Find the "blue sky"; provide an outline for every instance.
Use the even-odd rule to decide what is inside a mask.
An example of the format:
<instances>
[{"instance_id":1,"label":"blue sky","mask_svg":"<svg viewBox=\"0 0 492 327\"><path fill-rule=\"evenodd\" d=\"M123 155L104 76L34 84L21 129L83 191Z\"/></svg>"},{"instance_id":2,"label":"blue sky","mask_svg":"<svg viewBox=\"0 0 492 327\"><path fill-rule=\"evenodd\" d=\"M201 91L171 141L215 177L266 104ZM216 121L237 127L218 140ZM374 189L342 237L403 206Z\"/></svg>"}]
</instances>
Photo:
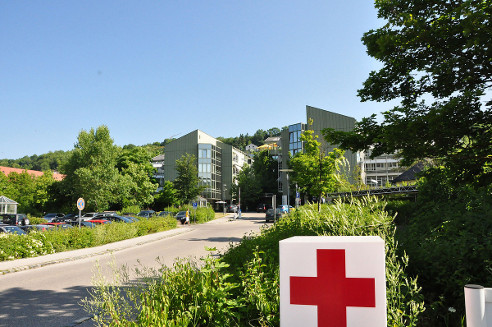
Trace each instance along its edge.
<instances>
[{"instance_id":1,"label":"blue sky","mask_svg":"<svg viewBox=\"0 0 492 327\"><path fill-rule=\"evenodd\" d=\"M309 105L361 119L389 108L385 103L361 103L356 94L371 70L377 69L381 64L368 56L360 40L364 32L382 25L371 1L317 1L169 1L0 1L0 112L2 119L0 157L14 159L29 155L72 149L80 131L107 124L116 145L130 144L141 145L183 135L197 128L213 136L234 136L305 121L305 106Z\"/></svg>"}]
</instances>

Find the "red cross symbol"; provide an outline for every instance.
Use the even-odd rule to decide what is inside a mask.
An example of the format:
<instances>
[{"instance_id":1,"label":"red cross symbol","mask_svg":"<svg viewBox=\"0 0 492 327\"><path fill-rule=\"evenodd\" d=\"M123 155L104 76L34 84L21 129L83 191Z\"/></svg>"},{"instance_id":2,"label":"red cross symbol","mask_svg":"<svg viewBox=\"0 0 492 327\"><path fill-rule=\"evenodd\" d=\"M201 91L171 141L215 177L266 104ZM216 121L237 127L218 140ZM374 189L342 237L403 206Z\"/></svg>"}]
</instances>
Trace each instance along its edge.
<instances>
[{"instance_id":1,"label":"red cross symbol","mask_svg":"<svg viewBox=\"0 0 492 327\"><path fill-rule=\"evenodd\" d=\"M347 327L346 316L346 307L375 307L375 278L346 278L345 271L345 250L317 249L317 277L290 277L290 303L297 305L316 305L318 310L318 326L343 327Z\"/></svg>"}]
</instances>

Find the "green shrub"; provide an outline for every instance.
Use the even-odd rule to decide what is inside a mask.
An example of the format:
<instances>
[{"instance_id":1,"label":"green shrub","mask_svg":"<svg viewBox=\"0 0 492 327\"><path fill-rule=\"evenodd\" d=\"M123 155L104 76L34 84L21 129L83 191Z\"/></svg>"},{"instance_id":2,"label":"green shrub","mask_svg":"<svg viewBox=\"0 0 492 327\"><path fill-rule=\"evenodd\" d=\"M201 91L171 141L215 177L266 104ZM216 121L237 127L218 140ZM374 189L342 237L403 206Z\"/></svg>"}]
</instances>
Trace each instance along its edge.
<instances>
[{"instance_id":1,"label":"green shrub","mask_svg":"<svg viewBox=\"0 0 492 327\"><path fill-rule=\"evenodd\" d=\"M80 228L76 227L67 229L56 229L43 232L34 231L24 235L0 234L2 238L2 242L0 242L0 261L12 260L20 258L31 257L70 250L97 246L122 240L176 228L177 224L176 220L172 217L156 217L149 219L143 219L137 222L133 223L114 222L110 224L101 225L94 228Z\"/></svg>"},{"instance_id":2,"label":"green shrub","mask_svg":"<svg viewBox=\"0 0 492 327\"><path fill-rule=\"evenodd\" d=\"M159 270L144 270L147 274L141 275L138 283L130 282L127 267L115 273L116 279L111 285L99 283L93 292L91 298L85 301L85 308L92 313L98 313L97 320L100 326L264 326L279 326L279 241L292 236L305 235L380 235L386 242L386 262L388 326L415 326L420 313L424 310L422 297L415 278L409 278L405 273L408 257L397 254L393 218L384 211L384 205L371 198L346 204L325 205L320 213L310 206L304 207L265 230L258 236L245 237L240 245L230 248L220 260L207 258L202 269L190 262L178 261L171 270L163 265Z\"/></svg>"},{"instance_id":3,"label":"green shrub","mask_svg":"<svg viewBox=\"0 0 492 327\"><path fill-rule=\"evenodd\" d=\"M419 276L419 283L422 287L428 309L422 318L421 326L434 326L438 325L461 326L461 318L465 316L463 287L467 284L480 284L487 287L492 286L492 214L492 187L476 189L467 186L457 187L451 182L447 181L441 176L434 176L434 179L424 179L419 188L419 197L406 226L398 234L401 245L401 251L407 251L409 258L409 272L414 276Z\"/></svg>"}]
</instances>

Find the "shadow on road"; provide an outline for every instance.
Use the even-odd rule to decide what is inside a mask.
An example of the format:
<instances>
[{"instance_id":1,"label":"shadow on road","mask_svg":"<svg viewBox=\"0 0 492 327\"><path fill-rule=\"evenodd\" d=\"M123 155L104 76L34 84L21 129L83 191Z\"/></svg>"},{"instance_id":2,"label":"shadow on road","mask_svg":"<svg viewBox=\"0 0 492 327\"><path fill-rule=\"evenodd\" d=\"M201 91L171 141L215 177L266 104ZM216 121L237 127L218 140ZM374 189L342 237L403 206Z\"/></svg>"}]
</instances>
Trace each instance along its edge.
<instances>
[{"instance_id":1,"label":"shadow on road","mask_svg":"<svg viewBox=\"0 0 492 327\"><path fill-rule=\"evenodd\" d=\"M208 238L190 238L189 241L197 241L216 242L228 242L226 243L233 242L239 242L243 239L242 238L234 237L212 237Z\"/></svg>"},{"instance_id":2,"label":"shadow on road","mask_svg":"<svg viewBox=\"0 0 492 327\"><path fill-rule=\"evenodd\" d=\"M65 326L78 319L89 316L89 314L85 312L79 302L89 295L87 287L73 287L64 290L63 292L57 292L50 290L29 290L21 288L13 288L0 293L0 326Z\"/></svg>"}]
</instances>

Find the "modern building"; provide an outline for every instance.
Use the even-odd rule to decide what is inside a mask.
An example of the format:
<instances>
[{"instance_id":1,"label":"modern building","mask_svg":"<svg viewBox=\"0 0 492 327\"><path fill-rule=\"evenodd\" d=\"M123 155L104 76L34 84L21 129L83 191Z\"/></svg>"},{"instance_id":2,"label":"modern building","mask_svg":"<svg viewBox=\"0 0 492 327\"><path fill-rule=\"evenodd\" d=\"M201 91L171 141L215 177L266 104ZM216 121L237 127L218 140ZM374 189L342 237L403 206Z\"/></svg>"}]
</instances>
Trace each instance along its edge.
<instances>
[{"instance_id":1,"label":"modern building","mask_svg":"<svg viewBox=\"0 0 492 327\"><path fill-rule=\"evenodd\" d=\"M301 122L290 125L282 130L280 139L281 153L281 170L289 169L288 160L289 156L294 156L297 152L302 152L304 148L301 139L301 134L306 130L313 130L315 136L318 136L317 140L321 143L321 150L326 154L332 151L336 146L332 144L328 144L324 139L321 131L326 128L332 128L339 131L350 131L354 129L356 120L354 118L310 106L306 106L306 123ZM347 177L351 179L354 170L358 163L357 158L357 154L350 151L345 151L345 157L348 163ZM288 171L281 171L279 178L279 188L283 195L287 195L289 191L288 182Z\"/></svg>"},{"instance_id":2,"label":"modern building","mask_svg":"<svg viewBox=\"0 0 492 327\"><path fill-rule=\"evenodd\" d=\"M226 144L199 130L195 130L179 138L174 140L165 146L163 173L163 180L168 181L173 181L177 176L176 165L176 161L186 154L193 154L197 159L198 176L202 185L207 187L201 195L211 203L222 200L227 201L231 201L231 196L230 189L237 175L245 163L251 163L249 157L242 151L230 145Z\"/></svg>"},{"instance_id":3,"label":"modern building","mask_svg":"<svg viewBox=\"0 0 492 327\"><path fill-rule=\"evenodd\" d=\"M400 166L400 158L393 154L384 154L371 159L371 149L367 153L363 152L359 153L360 159L360 169L361 179L364 184L375 187L382 187L390 183L407 169Z\"/></svg>"}]
</instances>

